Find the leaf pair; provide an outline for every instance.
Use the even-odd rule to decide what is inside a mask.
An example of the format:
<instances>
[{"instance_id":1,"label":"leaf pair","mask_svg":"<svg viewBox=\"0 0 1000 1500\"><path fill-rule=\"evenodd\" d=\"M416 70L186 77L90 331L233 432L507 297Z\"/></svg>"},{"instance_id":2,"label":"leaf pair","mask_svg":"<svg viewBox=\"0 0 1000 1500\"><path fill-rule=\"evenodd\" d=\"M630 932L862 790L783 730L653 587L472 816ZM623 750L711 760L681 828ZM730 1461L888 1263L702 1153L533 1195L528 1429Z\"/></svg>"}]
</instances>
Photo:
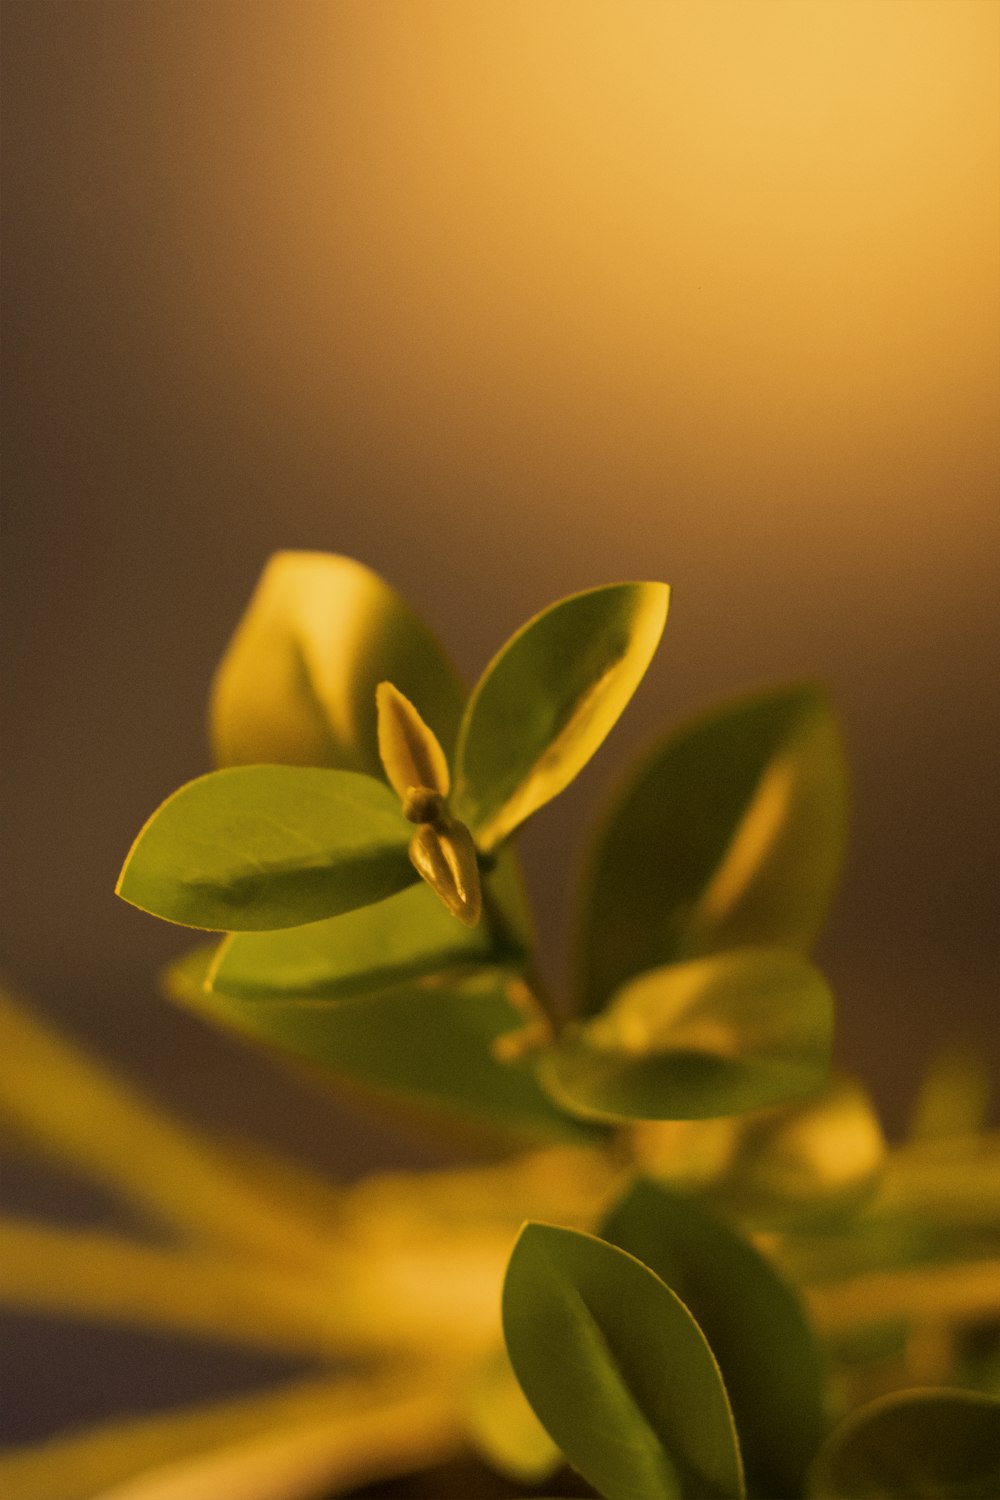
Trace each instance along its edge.
<instances>
[{"instance_id":1,"label":"leaf pair","mask_svg":"<svg viewBox=\"0 0 1000 1500\"><path fill-rule=\"evenodd\" d=\"M870 1403L848 1418L829 1438L810 1473L808 1500L994 1500L1000 1489L1000 1400L985 1394L956 1388L929 1389L898 1392Z\"/></svg>"},{"instance_id":2,"label":"leaf pair","mask_svg":"<svg viewBox=\"0 0 1000 1500\"><path fill-rule=\"evenodd\" d=\"M819 1359L798 1299L755 1250L697 1204L640 1180L602 1225L601 1238L545 1224L527 1224L512 1254L504 1290L504 1327L511 1361L534 1411L569 1460L609 1500L736 1500L747 1493L773 1498L796 1493L822 1433Z\"/></svg>"},{"instance_id":3,"label":"leaf pair","mask_svg":"<svg viewBox=\"0 0 1000 1500\"><path fill-rule=\"evenodd\" d=\"M811 1500L990 1500L1000 1490L1000 1400L956 1389L901 1392L860 1408L824 1441L820 1358L798 1297L747 1242L696 1203L640 1181L606 1219L600 1237L534 1222L524 1227L509 1262L503 1297L504 1330L511 1362L534 1412L567 1458L607 1500L793 1500L804 1493Z\"/></svg>"},{"instance_id":4,"label":"leaf pair","mask_svg":"<svg viewBox=\"0 0 1000 1500\"><path fill-rule=\"evenodd\" d=\"M666 966L637 976L619 990L603 1013L569 1033L540 1063L540 1077L554 1098L573 1113L601 1120L702 1118L744 1112L813 1093L826 1081L833 1020L832 998L820 974L801 956L782 948L750 948L687 963Z\"/></svg>"},{"instance_id":5,"label":"leaf pair","mask_svg":"<svg viewBox=\"0 0 1000 1500\"><path fill-rule=\"evenodd\" d=\"M847 780L845 757L834 715L823 690L802 685L727 704L679 730L648 754L621 790L594 842L585 879L577 961L577 987L582 1014L596 1014L621 985L646 970L751 946L781 946L806 954L819 934L838 879L846 844Z\"/></svg>"},{"instance_id":6,"label":"leaf pair","mask_svg":"<svg viewBox=\"0 0 1000 1500\"><path fill-rule=\"evenodd\" d=\"M454 783L450 816L470 830L480 853L489 854L580 772L621 713L649 664L665 622L669 590L663 584L616 584L569 597L534 618L494 657L462 712L458 681L440 650L396 594L366 569L345 559L289 552L273 559L216 677L212 711L213 739L227 768L185 785L152 816L133 845L117 887L123 898L166 919L214 931L259 931L317 921L383 899L416 878L407 854L413 826L382 780L376 726L376 688L386 682L383 738L399 796L420 785L443 798ZM427 820L438 832L414 845L418 870L437 888L459 887L472 878L469 850L459 832ZM413 703L426 735L413 740L392 710L400 701ZM454 777L446 762L454 746Z\"/></svg>"},{"instance_id":7,"label":"leaf pair","mask_svg":"<svg viewBox=\"0 0 1000 1500\"><path fill-rule=\"evenodd\" d=\"M807 1096L827 1077L833 1007L827 986L805 956L826 912L842 859L846 824L845 762L832 713L822 692L804 686L726 706L672 736L645 759L613 805L588 861L577 965L579 1021L542 1065L542 1081L563 1107L590 1118L690 1119L740 1112Z\"/></svg>"},{"instance_id":8,"label":"leaf pair","mask_svg":"<svg viewBox=\"0 0 1000 1500\"><path fill-rule=\"evenodd\" d=\"M517 1145L559 1142L599 1142L601 1128L570 1117L555 1107L526 1065L504 1065L493 1056L494 1042L517 1026L520 1016L509 999L503 976L493 972L477 979L438 985L400 982L375 992L356 988L325 1004L278 995L268 998L239 999L220 989L206 990L203 977L212 954L194 953L168 971L167 984L174 998L215 1022L231 1026L258 1041L277 1046L393 1100L394 1104L435 1122Z\"/></svg>"}]
</instances>

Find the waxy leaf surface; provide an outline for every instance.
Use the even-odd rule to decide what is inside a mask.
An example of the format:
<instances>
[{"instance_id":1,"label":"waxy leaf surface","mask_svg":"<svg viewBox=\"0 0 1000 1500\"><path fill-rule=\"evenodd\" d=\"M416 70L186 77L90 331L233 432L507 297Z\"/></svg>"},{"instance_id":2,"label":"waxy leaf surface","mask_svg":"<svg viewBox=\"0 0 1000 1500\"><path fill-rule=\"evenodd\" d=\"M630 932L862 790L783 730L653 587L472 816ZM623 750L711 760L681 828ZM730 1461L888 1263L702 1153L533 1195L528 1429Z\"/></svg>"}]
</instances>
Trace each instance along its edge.
<instances>
[{"instance_id":1,"label":"waxy leaf surface","mask_svg":"<svg viewBox=\"0 0 1000 1500\"><path fill-rule=\"evenodd\" d=\"M453 749L465 695L455 671L434 638L405 601L378 575L350 558L317 552L280 552L270 559L214 679L210 708L210 728L214 752L219 765L270 763L328 766L382 776L376 733L376 687L386 678L415 703L448 754Z\"/></svg>"},{"instance_id":2,"label":"waxy leaf surface","mask_svg":"<svg viewBox=\"0 0 1000 1500\"><path fill-rule=\"evenodd\" d=\"M539 1064L541 1080L559 1104L586 1117L614 1119L690 1119L737 1113L807 1095L826 1081L832 1035L832 1000L824 980L807 960L787 949L763 948L742 950L654 970L629 981L599 1016L565 1032L561 1041Z\"/></svg>"},{"instance_id":3,"label":"waxy leaf surface","mask_svg":"<svg viewBox=\"0 0 1000 1500\"><path fill-rule=\"evenodd\" d=\"M607 1500L734 1500L744 1494L740 1456L730 1409L718 1367L699 1327L684 1305L653 1272L625 1252L589 1234L531 1222L523 1229L512 1254L503 1292L503 1322L508 1351L520 1383L541 1422L569 1460Z\"/></svg>"},{"instance_id":4,"label":"waxy leaf surface","mask_svg":"<svg viewBox=\"0 0 1000 1500\"><path fill-rule=\"evenodd\" d=\"M749 1494L764 1497L801 1494L803 1478L823 1436L822 1374L817 1347L798 1296L756 1248L691 1196L672 1193L641 1178L601 1224L600 1235L647 1265L679 1296L699 1325L718 1361L739 1434Z\"/></svg>"},{"instance_id":5,"label":"waxy leaf surface","mask_svg":"<svg viewBox=\"0 0 1000 1500\"><path fill-rule=\"evenodd\" d=\"M583 900L578 969L580 1005L584 1013L595 1013L624 981L643 970L736 947L773 944L808 950L822 926L842 863L846 833L846 767L838 729L825 696L818 688L801 687L729 705L675 734L645 760L612 807L590 856Z\"/></svg>"},{"instance_id":6,"label":"waxy leaf surface","mask_svg":"<svg viewBox=\"0 0 1000 1500\"><path fill-rule=\"evenodd\" d=\"M140 908L178 924L219 931L272 929L304 924L378 901L411 884L416 877L406 853L412 827L403 817L396 797L384 784L364 775L310 768L275 765L236 767L206 775L181 787L149 819L133 845L119 879L117 894Z\"/></svg>"},{"instance_id":7,"label":"waxy leaf surface","mask_svg":"<svg viewBox=\"0 0 1000 1500\"><path fill-rule=\"evenodd\" d=\"M568 1117L552 1105L526 1065L498 1063L490 1052L494 1040L521 1025L522 1017L507 998L501 978L483 978L460 985L411 984L331 1002L244 1000L204 989L208 955L199 950L172 967L165 978L172 996L209 1018L319 1065L420 1113L518 1143L592 1142L601 1140L601 1131Z\"/></svg>"},{"instance_id":8,"label":"waxy leaf surface","mask_svg":"<svg viewBox=\"0 0 1000 1500\"><path fill-rule=\"evenodd\" d=\"M444 973L465 966L514 963L524 954L502 938L496 938L485 922L471 928L457 921L423 881L384 900L330 919L280 931L233 933L223 940L209 979L209 987L239 998L333 999L361 991L371 991L428 974Z\"/></svg>"},{"instance_id":9,"label":"waxy leaf surface","mask_svg":"<svg viewBox=\"0 0 1000 1500\"><path fill-rule=\"evenodd\" d=\"M483 674L465 710L457 751L455 813L471 829L481 848L491 849L566 786L592 757L632 697L657 647L666 618L669 590L659 583L625 583L592 590L566 598L534 618L510 639Z\"/></svg>"},{"instance_id":10,"label":"waxy leaf surface","mask_svg":"<svg viewBox=\"0 0 1000 1500\"><path fill-rule=\"evenodd\" d=\"M829 1438L813 1468L808 1492L809 1500L995 1500L1000 1490L1000 1400L961 1389L927 1389L894 1393L854 1412Z\"/></svg>"}]
</instances>

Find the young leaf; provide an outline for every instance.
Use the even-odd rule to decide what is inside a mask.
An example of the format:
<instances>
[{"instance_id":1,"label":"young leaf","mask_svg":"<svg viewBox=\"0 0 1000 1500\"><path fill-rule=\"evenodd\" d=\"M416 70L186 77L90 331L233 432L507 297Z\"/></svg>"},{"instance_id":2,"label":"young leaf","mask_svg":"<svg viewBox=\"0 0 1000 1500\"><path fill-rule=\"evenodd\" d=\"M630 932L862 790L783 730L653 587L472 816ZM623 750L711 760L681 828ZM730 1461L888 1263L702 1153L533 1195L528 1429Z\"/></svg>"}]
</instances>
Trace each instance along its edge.
<instances>
[{"instance_id":1,"label":"young leaf","mask_svg":"<svg viewBox=\"0 0 1000 1500\"><path fill-rule=\"evenodd\" d=\"M518 1142L588 1142L600 1139L600 1131L568 1117L552 1105L526 1066L497 1063L490 1050L495 1040L519 1025L520 1015L506 997L503 980L496 976L460 985L402 985L377 994L356 995L324 1005L299 1001L244 1000L204 990L197 977L205 956L192 954L168 971L167 984L174 998L218 1022L316 1063L417 1111Z\"/></svg>"},{"instance_id":2,"label":"young leaf","mask_svg":"<svg viewBox=\"0 0 1000 1500\"><path fill-rule=\"evenodd\" d=\"M379 753L388 780L402 800L412 788L426 788L446 798L450 785L448 764L443 750L437 738L413 705L390 681L379 683L376 693Z\"/></svg>"},{"instance_id":3,"label":"young leaf","mask_svg":"<svg viewBox=\"0 0 1000 1500\"><path fill-rule=\"evenodd\" d=\"M241 999L333 999L463 967L518 963L525 956L506 934L497 937L485 922L472 927L457 922L423 881L384 900L330 919L280 931L232 933L223 940L209 978L209 987Z\"/></svg>"},{"instance_id":4,"label":"young leaf","mask_svg":"<svg viewBox=\"0 0 1000 1500\"><path fill-rule=\"evenodd\" d=\"M691 1314L655 1274L630 1255L590 1235L545 1224L529 1223L522 1231L512 1254L503 1290L503 1322L508 1351L518 1379L537 1416L574 1467L609 1500L733 1500L744 1495L738 1443L723 1382L709 1346Z\"/></svg>"},{"instance_id":5,"label":"young leaf","mask_svg":"<svg viewBox=\"0 0 1000 1500\"><path fill-rule=\"evenodd\" d=\"M831 1435L814 1465L808 1490L809 1500L994 1500L1000 1490L1000 1401L984 1394L957 1389L926 1389L893 1393L856 1411Z\"/></svg>"},{"instance_id":6,"label":"young leaf","mask_svg":"<svg viewBox=\"0 0 1000 1500\"><path fill-rule=\"evenodd\" d=\"M800 687L728 705L673 735L641 764L611 809L590 856L583 903L577 971L582 1012L596 1013L611 993L634 974L665 964L748 945L781 945L808 951L824 920L842 862L846 832L846 768L838 730L825 695L817 688Z\"/></svg>"},{"instance_id":7,"label":"young leaf","mask_svg":"<svg viewBox=\"0 0 1000 1500\"><path fill-rule=\"evenodd\" d=\"M349 558L315 552L280 552L270 559L214 679L210 709L211 738L217 761L221 766L260 763L330 766L382 776L376 736L375 686L386 678L417 703L447 753L453 748L465 695L455 671L431 634L402 598L372 571Z\"/></svg>"},{"instance_id":8,"label":"young leaf","mask_svg":"<svg viewBox=\"0 0 1000 1500\"><path fill-rule=\"evenodd\" d=\"M481 850L491 850L540 807L560 793L592 757L632 697L657 647L665 621L670 590L661 583L632 583L599 588L568 597L532 619L499 652L478 682L464 714L456 757L455 813L470 827Z\"/></svg>"},{"instance_id":9,"label":"young leaf","mask_svg":"<svg viewBox=\"0 0 1000 1500\"><path fill-rule=\"evenodd\" d=\"M407 886L414 876L406 851L412 831L391 791L380 781L350 772L276 765L237 767L203 776L181 787L152 815L136 839L119 878L117 893L136 906L181 925L221 931L270 929L304 924L380 900Z\"/></svg>"},{"instance_id":10,"label":"young leaf","mask_svg":"<svg viewBox=\"0 0 1000 1500\"><path fill-rule=\"evenodd\" d=\"M600 1235L647 1265L682 1299L706 1337L719 1364L740 1438L749 1494L766 1497L800 1494L805 1472L823 1436L822 1375L818 1351L799 1297L750 1243L692 1197L673 1193L640 1178L601 1224Z\"/></svg>"},{"instance_id":11,"label":"young leaf","mask_svg":"<svg viewBox=\"0 0 1000 1500\"><path fill-rule=\"evenodd\" d=\"M832 1031L832 1001L824 980L806 959L786 949L762 948L740 950L683 964L672 964L638 976L622 989L599 1016L565 1032L562 1040L539 1064L541 1080L556 1101L576 1114L597 1119L690 1119L737 1113L807 1095L820 1088L827 1078Z\"/></svg>"}]
</instances>

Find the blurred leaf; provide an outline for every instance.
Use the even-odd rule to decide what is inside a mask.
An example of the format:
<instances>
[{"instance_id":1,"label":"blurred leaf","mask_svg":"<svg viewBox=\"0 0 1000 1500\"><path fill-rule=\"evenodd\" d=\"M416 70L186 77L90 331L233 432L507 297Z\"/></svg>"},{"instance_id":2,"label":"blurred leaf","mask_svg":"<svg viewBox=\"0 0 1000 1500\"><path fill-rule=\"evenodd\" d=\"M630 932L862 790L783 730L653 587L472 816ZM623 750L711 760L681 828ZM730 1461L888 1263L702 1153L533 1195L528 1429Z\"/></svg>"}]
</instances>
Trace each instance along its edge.
<instances>
[{"instance_id":1,"label":"blurred leaf","mask_svg":"<svg viewBox=\"0 0 1000 1500\"><path fill-rule=\"evenodd\" d=\"M431 634L402 598L372 571L349 558L316 552L281 552L270 558L213 683L210 713L211 736L217 763L224 766L263 762L336 767L382 777L377 745L375 692L378 683L388 678L419 707L448 754L454 745L465 695L454 669Z\"/></svg>"},{"instance_id":2,"label":"blurred leaf","mask_svg":"<svg viewBox=\"0 0 1000 1500\"><path fill-rule=\"evenodd\" d=\"M580 1003L584 1013L594 1013L625 980L644 970L733 948L772 944L808 950L822 926L842 863L846 831L846 767L840 737L825 695L817 688L801 687L728 705L673 735L642 762L613 805L590 855L582 907L578 968Z\"/></svg>"},{"instance_id":3,"label":"blurred leaf","mask_svg":"<svg viewBox=\"0 0 1000 1500\"><path fill-rule=\"evenodd\" d=\"M465 710L456 757L455 814L470 827L481 850L491 849L570 783L594 754L632 697L657 647L666 617L669 591L664 584L636 583L603 587L568 597L536 616L509 640L482 675Z\"/></svg>"},{"instance_id":4,"label":"blurred leaf","mask_svg":"<svg viewBox=\"0 0 1000 1500\"><path fill-rule=\"evenodd\" d=\"M749 1493L763 1498L800 1494L805 1471L823 1437L822 1374L818 1352L799 1297L749 1242L692 1198L671 1193L640 1178L604 1220L599 1234L650 1267L680 1298L696 1320L718 1362L739 1434Z\"/></svg>"},{"instance_id":5,"label":"blurred leaf","mask_svg":"<svg viewBox=\"0 0 1000 1500\"><path fill-rule=\"evenodd\" d=\"M630 1144L638 1170L673 1189L686 1194L706 1192L722 1177L733 1154L742 1124L749 1116L727 1116L698 1120L634 1122L629 1131Z\"/></svg>"},{"instance_id":6,"label":"blurred leaf","mask_svg":"<svg viewBox=\"0 0 1000 1500\"><path fill-rule=\"evenodd\" d=\"M955 1389L927 1389L894 1393L855 1411L830 1437L815 1463L808 1492L810 1500L995 1500L1000 1490L1000 1402L986 1395Z\"/></svg>"},{"instance_id":7,"label":"blurred leaf","mask_svg":"<svg viewBox=\"0 0 1000 1500\"><path fill-rule=\"evenodd\" d=\"M821 1224L861 1205L876 1189L886 1156L885 1139L867 1092L855 1080L836 1076L818 1095L746 1118L742 1123L725 1172L711 1191L727 1208L760 1224L784 1227L789 1224Z\"/></svg>"},{"instance_id":8,"label":"blurred leaf","mask_svg":"<svg viewBox=\"0 0 1000 1500\"><path fill-rule=\"evenodd\" d=\"M562 1455L534 1414L519 1385L505 1349L501 1345L484 1362L470 1383L464 1415L468 1434L480 1455L498 1472L523 1484L537 1484L550 1477L562 1465Z\"/></svg>"},{"instance_id":9,"label":"blurred leaf","mask_svg":"<svg viewBox=\"0 0 1000 1500\"><path fill-rule=\"evenodd\" d=\"M497 939L485 922L471 928L456 921L426 884L421 882L382 901L327 920L272 932L230 934L222 942L209 976L209 987L241 999L332 999L466 966L516 964L524 953L510 946L504 934Z\"/></svg>"},{"instance_id":10,"label":"blurred leaf","mask_svg":"<svg viewBox=\"0 0 1000 1500\"><path fill-rule=\"evenodd\" d=\"M992 1078L987 1060L968 1046L954 1045L942 1048L932 1060L922 1081L915 1107L910 1133L915 1140L927 1141L974 1135L986 1126L992 1092Z\"/></svg>"},{"instance_id":11,"label":"blurred leaf","mask_svg":"<svg viewBox=\"0 0 1000 1500\"><path fill-rule=\"evenodd\" d=\"M590 1235L545 1224L528 1223L515 1244L503 1291L503 1322L508 1351L518 1378L539 1419L576 1469L609 1500L717 1500L744 1495L739 1449L724 1386L712 1353L691 1314L654 1273L626 1253Z\"/></svg>"},{"instance_id":12,"label":"blurred leaf","mask_svg":"<svg viewBox=\"0 0 1000 1500\"><path fill-rule=\"evenodd\" d=\"M136 906L173 922L214 931L257 930L294 926L338 914L383 899L411 883L415 875L406 853L412 828L403 817L396 798L383 783L356 773L276 765L238 767L205 775L179 788L149 819L133 844L119 879L117 893Z\"/></svg>"},{"instance_id":13,"label":"blurred leaf","mask_svg":"<svg viewBox=\"0 0 1000 1500\"><path fill-rule=\"evenodd\" d=\"M807 960L788 950L763 948L737 951L643 973L625 986L598 1017L565 1032L562 1040L539 1061L539 1077L559 1105L583 1116L604 1119L685 1119L737 1113L808 1094L821 1087L828 1074L832 1027L832 1002L825 982Z\"/></svg>"},{"instance_id":14,"label":"blurred leaf","mask_svg":"<svg viewBox=\"0 0 1000 1500\"><path fill-rule=\"evenodd\" d=\"M312 1461L313 1472L298 1490L270 1490L270 1498L326 1494L333 1483L342 1488L444 1459L459 1447L460 1436L450 1394L423 1394L429 1383L424 1371L333 1378L327 1375L257 1394L153 1416L128 1419L55 1439L34 1447L0 1453L0 1489L13 1500L88 1500L115 1494L122 1500L163 1500L171 1491L150 1487L170 1479L187 1487L172 1492L191 1500L236 1500L254 1493L226 1487L233 1474L220 1473L215 1464L243 1445L250 1470L266 1478L261 1455L284 1446L289 1455L288 1474L294 1474L296 1455ZM317 1479L315 1464L318 1448L325 1448L330 1463Z\"/></svg>"},{"instance_id":15,"label":"blurred leaf","mask_svg":"<svg viewBox=\"0 0 1000 1500\"><path fill-rule=\"evenodd\" d=\"M208 1140L173 1120L166 1112L78 1048L68 1044L7 997L0 993L0 1052L5 1060L0 1072L0 1120L11 1125L60 1164L72 1166L147 1210L158 1221L201 1241L298 1261L309 1254L313 1238L305 1224L235 1178ZM205 949L184 961L189 974L204 973Z\"/></svg>"},{"instance_id":16,"label":"blurred leaf","mask_svg":"<svg viewBox=\"0 0 1000 1500\"><path fill-rule=\"evenodd\" d=\"M520 1016L507 999L502 976L461 985L403 985L377 993L352 996L330 1002L245 1000L202 990L197 977L205 954L191 955L168 971L167 983L174 996L211 1019L278 1046L360 1084L465 1125L483 1127L520 1143L599 1140L600 1132L566 1116L550 1103L527 1066L496 1062L491 1051L493 1041L519 1024Z\"/></svg>"},{"instance_id":17,"label":"blurred leaf","mask_svg":"<svg viewBox=\"0 0 1000 1500\"><path fill-rule=\"evenodd\" d=\"M402 800L412 788L425 788L445 798L449 792L450 780L447 760L439 741L412 703L389 680L378 684L376 693L378 742L380 758L389 782Z\"/></svg>"}]
</instances>

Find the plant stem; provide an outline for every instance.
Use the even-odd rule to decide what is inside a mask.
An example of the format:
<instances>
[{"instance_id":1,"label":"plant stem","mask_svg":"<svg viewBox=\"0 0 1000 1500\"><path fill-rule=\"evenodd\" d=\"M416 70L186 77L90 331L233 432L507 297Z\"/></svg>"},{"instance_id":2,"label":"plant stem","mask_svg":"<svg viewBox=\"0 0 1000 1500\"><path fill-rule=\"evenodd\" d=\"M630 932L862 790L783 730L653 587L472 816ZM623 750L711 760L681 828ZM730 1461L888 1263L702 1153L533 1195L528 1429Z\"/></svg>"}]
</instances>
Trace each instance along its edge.
<instances>
[{"instance_id":1,"label":"plant stem","mask_svg":"<svg viewBox=\"0 0 1000 1500\"><path fill-rule=\"evenodd\" d=\"M1000 1318L1000 1257L980 1260L871 1273L807 1288L805 1294L816 1324L825 1335L839 1335L858 1328L899 1321L916 1324L942 1321L967 1322L989 1317Z\"/></svg>"}]
</instances>

